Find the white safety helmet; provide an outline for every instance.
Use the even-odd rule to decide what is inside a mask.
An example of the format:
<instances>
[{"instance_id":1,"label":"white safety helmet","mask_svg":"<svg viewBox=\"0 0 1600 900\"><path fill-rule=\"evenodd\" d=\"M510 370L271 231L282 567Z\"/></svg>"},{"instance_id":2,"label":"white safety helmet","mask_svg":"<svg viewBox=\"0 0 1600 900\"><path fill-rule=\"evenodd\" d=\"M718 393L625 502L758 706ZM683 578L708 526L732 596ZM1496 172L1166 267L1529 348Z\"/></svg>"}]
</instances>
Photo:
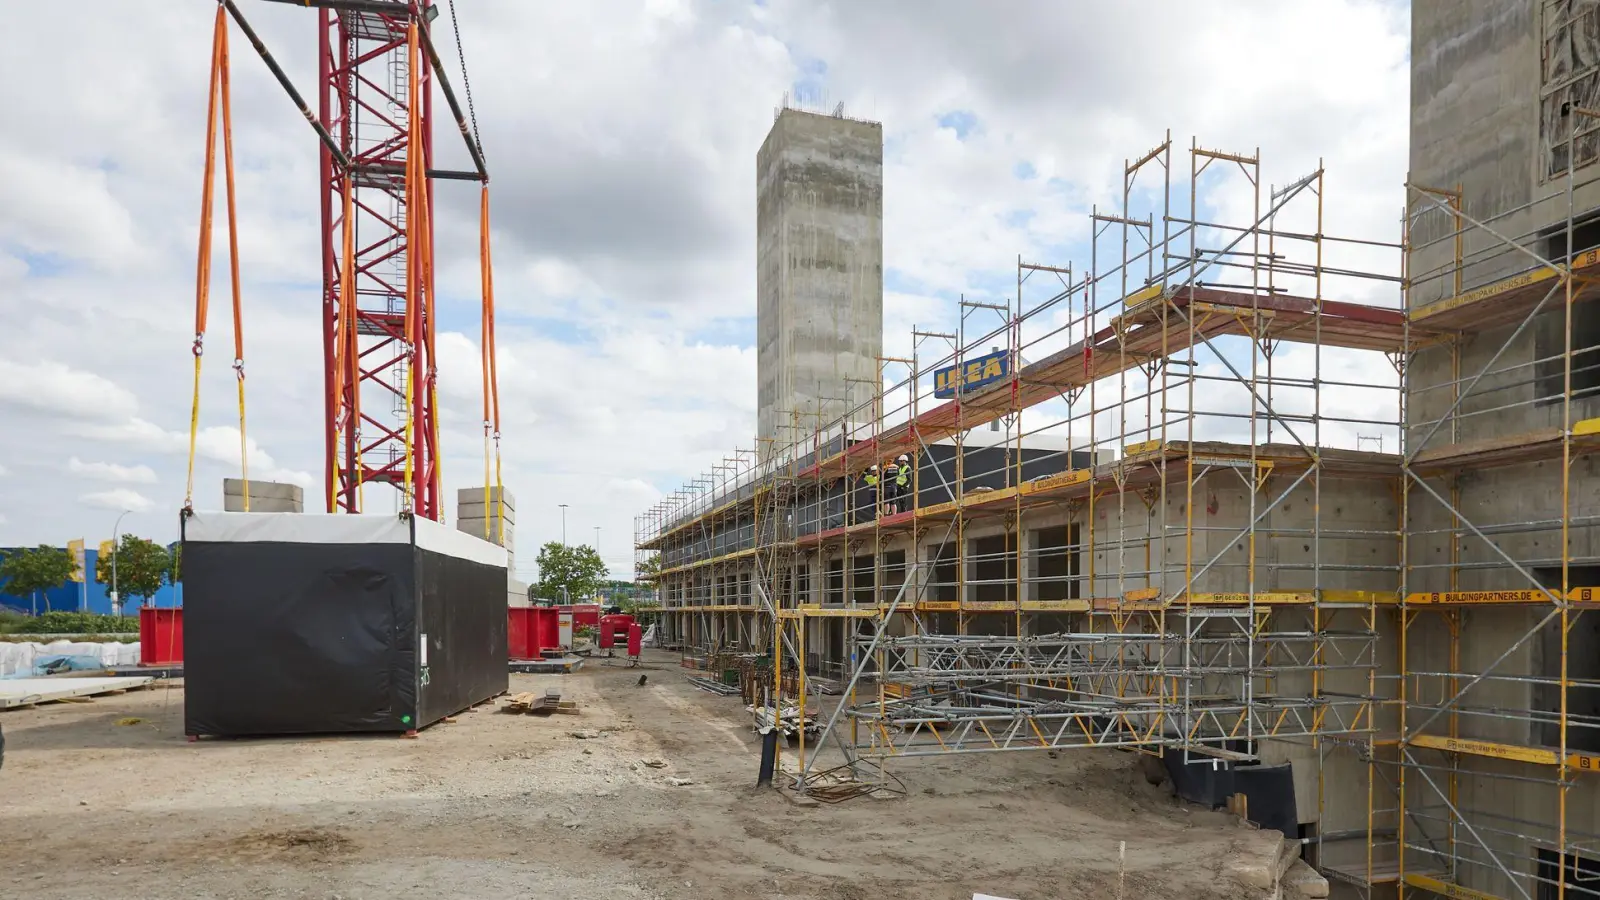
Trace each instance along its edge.
<instances>
[{"instance_id":1,"label":"white safety helmet","mask_svg":"<svg viewBox=\"0 0 1600 900\"><path fill-rule=\"evenodd\" d=\"M903 454L898 457L896 461L900 463L904 463L908 462L908 457Z\"/></svg>"}]
</instances>

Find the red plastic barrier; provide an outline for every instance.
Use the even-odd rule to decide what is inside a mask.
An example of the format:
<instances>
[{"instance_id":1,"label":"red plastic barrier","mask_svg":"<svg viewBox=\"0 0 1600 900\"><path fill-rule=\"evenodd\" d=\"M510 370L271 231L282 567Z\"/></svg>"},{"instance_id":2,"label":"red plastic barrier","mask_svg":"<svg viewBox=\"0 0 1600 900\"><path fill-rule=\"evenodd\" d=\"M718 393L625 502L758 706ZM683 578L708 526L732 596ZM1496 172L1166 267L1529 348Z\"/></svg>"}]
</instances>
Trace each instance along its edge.
<instances>
[{"instance_id":1,"label":"red plastic barrier","mask_svg":"<svg viewBox=\"0 0 1600 900\"><path fill-rule=\"evenodd\" d=\"M531 608L508 608L508 625L507 629L508 659L539 659L538 649L532 641L533 629Z\"/></svg>"},{"instance_id":2,"label":"red plastic barrier","mask_svg":"<svg viewBox=\"0 0 1600 900\"><path fill-rule=\"evenodd\" d=\"M147 606L140 608L140 665L160 666L183 663L183 625L182 608L162 608Z\"/></svg>"},{"instance_id":3,"label":"red plastic barrier","mask_svg":"<svg viewBox=\"0 0 1600 900\"><path fill-rule=\"evenodd\" d=\"M642 637L643 629L637 622L632 622L628 625L627 634L627 652L629 657L637 657L641 655L642 649Z\"/></svg>"}]
</instances>

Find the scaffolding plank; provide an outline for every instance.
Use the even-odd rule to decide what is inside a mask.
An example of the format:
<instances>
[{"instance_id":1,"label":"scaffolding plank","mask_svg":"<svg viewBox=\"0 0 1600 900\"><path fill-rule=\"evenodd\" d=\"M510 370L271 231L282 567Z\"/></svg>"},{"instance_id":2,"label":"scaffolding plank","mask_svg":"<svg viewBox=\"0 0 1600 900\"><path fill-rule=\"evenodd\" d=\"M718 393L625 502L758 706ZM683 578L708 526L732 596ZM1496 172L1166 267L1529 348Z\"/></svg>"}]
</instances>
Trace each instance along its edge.
<instances>
[{"instance_id":1,"label":"scaffolding plank","mask_svg":"<svg viewBox=\"0 0 1600 900\"><path fill-rule=\"evenodd\" d=\"M1539 266L1474 289L1417 307L1411 314L1412 324L1445 330L1480 330L1519 321L1540 301L1561 273L1548 266ZM1600 263L1600 249L1591 249L1572 258L1571 269L1575 273L1592 275ZM1574 291L1574 300L1588 300L1600 295L1591 282L1580 280Z\"/></svg>"},{"instance_id":2,"label":"scaffolding plank","mask_svg":"<svg viewBox=\"0 0 1600 900\"><path fill-rule=\"evenodd\" d=\"M1432 592L1407 594L1406 603L1411 605L1470 606L1511 605L1546 605L1552 602L1550 595L1563 596L1558 589L1552 589L1548 594L1545 590L1529 589L1525 590ZM1565 599L1572 603L1585 606L1600 603L1600 587L1572 587L1565 595Z\"/></svg>"},{"instance_id":3,"label":"scaffolding plank","mask_svg":"<svg viewBox=\"0 0 1600 900\"><path fill-rule=\"evenodd\" d=\"M1423 734L1410 736L1405 742L1411 746L1533 764L1554 766L1560 764L1561 758L1558 750L1553 748L1515 745L1496 742ZM1600 772L1600 756L1572 752L1567 755L1566 762L1569 767L1584 772Z\"/></svg>"}]
</instances>

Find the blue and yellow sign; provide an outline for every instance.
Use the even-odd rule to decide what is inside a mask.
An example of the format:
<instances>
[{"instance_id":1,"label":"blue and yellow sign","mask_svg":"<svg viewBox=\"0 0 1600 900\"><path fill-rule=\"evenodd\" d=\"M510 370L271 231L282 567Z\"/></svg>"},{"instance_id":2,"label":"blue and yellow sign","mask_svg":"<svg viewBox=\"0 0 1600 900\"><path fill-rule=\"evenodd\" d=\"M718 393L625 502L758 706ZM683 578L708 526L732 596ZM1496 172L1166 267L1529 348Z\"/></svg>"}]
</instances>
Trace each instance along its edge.
<instances>
[{"instance_id":1,"label":"blue and yellow sign","mask_svg":"<svg viewBox=\"0 0 1600 900\"><path fill-rule=\"evenodd\" d=\"M957 394L958 389L965 392L1008 377L1009 351L1001 350L958 365L936 370L934 374L935 389L934 396L939 399L953 399Z\"/></svg>"}]
</instances>

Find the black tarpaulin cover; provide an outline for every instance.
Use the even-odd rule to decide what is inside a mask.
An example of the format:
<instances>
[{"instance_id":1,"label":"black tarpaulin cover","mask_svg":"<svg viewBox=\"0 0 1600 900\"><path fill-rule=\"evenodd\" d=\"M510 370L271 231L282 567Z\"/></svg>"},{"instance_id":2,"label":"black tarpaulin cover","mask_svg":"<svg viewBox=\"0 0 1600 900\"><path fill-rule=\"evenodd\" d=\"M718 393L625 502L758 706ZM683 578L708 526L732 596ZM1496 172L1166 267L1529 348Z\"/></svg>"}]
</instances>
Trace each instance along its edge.
<instances>
[{"instance_id":1,"label":"black tarpaulin cover","mask_svg":"<svg viewBox=\"0 0 1600 900\"><path fill-rule=\"evenodd\" d=\"M312 515L285 513L203 513L184 519L183 577L185 598L186 734L220 736L355 732L402 732L417 729L506 690L506 555L503 548L429 520L380 515Z\"/></svg>"}]
</instances>

